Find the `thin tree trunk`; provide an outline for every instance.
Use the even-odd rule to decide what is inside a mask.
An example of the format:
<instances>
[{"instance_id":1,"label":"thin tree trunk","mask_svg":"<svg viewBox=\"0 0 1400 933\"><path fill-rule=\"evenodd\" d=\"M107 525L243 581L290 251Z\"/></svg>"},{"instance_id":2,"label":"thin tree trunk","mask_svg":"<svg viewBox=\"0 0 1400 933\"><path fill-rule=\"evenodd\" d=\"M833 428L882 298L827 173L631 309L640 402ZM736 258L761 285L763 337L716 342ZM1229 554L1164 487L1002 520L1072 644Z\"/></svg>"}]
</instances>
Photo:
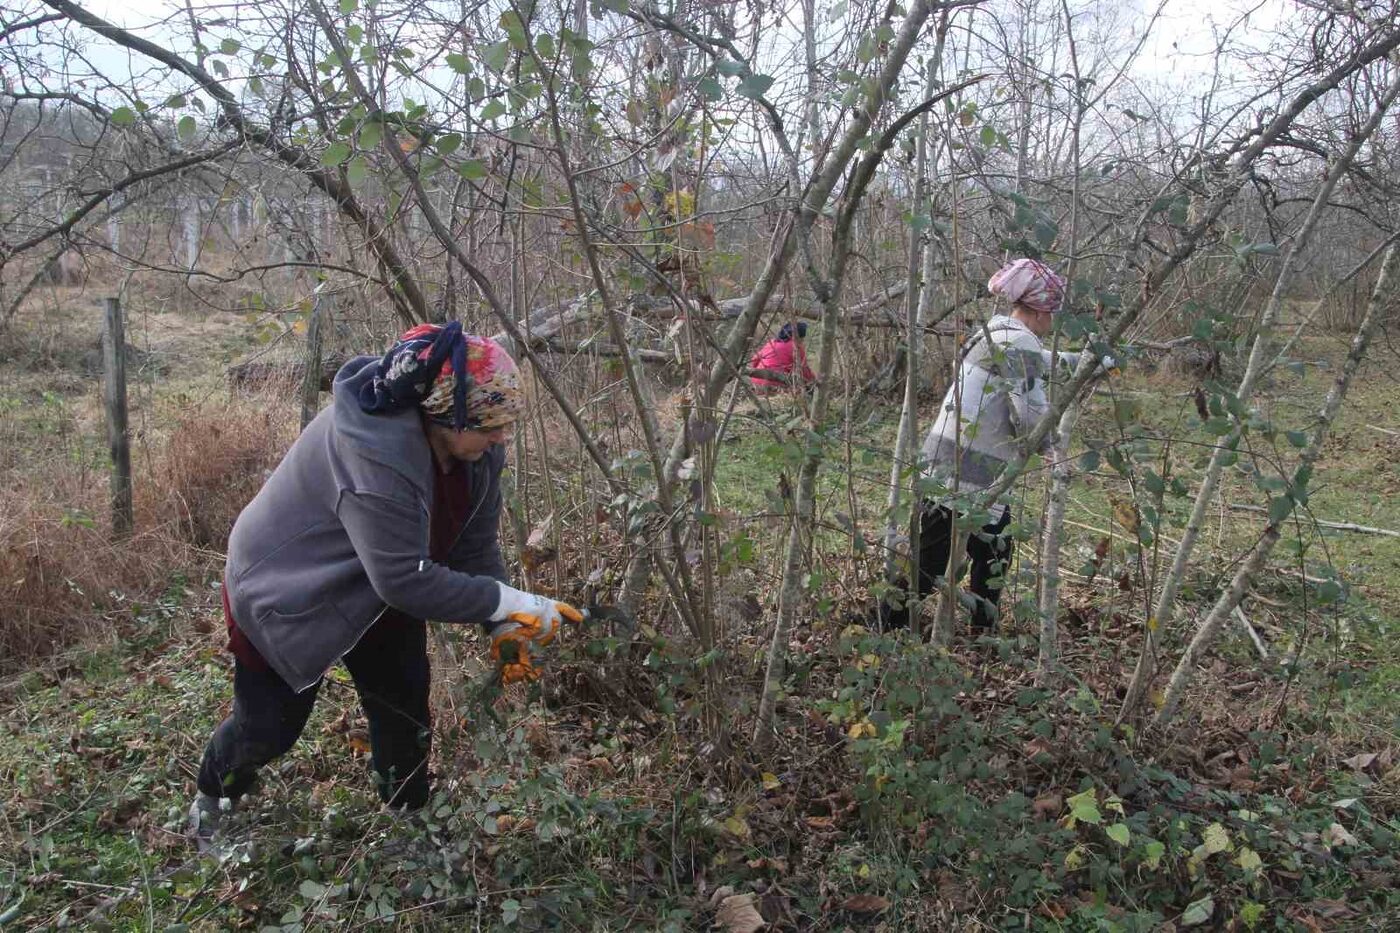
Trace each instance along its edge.
<instances>
[{"instance_id":1,"label":"thin tree trunk","mask_svg":"<svg viewBox=\"0 0 1400 933\"><path fill-rule=\"evenodd\" d=\"M1041 548L1038 606L1041 623L1038 678L1044 680L1050 677L1056 660L1060 556L1068 494L1074 470L1069 457L1071 438L1079 417L1081 402L1076 398L1067 404L1057 427L1058 440L1049 483ZM1073 71L1075 108L1071 133L1071 158L1072 180L1068 253L1070 257L1066 271L1067 286L1062 310L1067 310L1072 299L1074 278L1077 268L1081 174L1081 135L1086 106L1071 15L1067 2L1062 0L1070 58ZM1053 343L1049 386L1049 401L1053 404L1057 382L1059 333L1057 329Z\"/></svg>"},{"instance_id":2,"label":"thin tree trunk","mask_svg":"<svg viewBox=\"0 0 1400 933\"><path fill-rule=\"evenodd\" d=\"M1146 621L1144 644L1118 716L1120 722L1133 713L1147 692L1156 673L1161 632L1174 621L1176 598L1208 511L1214 499L1226 456L1236 449L1244 433L1244 426L1238 422L1223 442L1216 447L1197 492L1190 517L1153 613ZM1367 122L1336 161L1317 191L1304 222L1289 247L1269 299L1261 316L1246 368L1235 393L1241 405L1248 403L1268 363L1273 357L1273 335L1297 258L1307 246L1336 186L1365 142L1375 131L1400 90L1400 70Z\"/></svg>"},{"instance_id":3,"label":"thin tree trunk","mask_svg":"<svg viewBox=\"0 0 1400 933\"><path fill-rule=\"evenodd\" d=\"M930 229L927 234L915 229L911 231L905 299L907 327L906 333L904 398L891 468L885 536L885 578L893 580L898 558L895 543L902 531L897 517L906 483L905 473L914 465L918 433L919 348L923 340L922 313L926 305L922 298L927 283L921 278L926 256L936 250ZM917 218L927 202L927 155L928 117L921 115L916 154L912 213ZM944 33L940 32L938 47L929 61L925 97L932 97L936 86L937 64Z\"/></svg>"},{"instance_id":4,"label":"thin tree trunk","mask_svg":"<svg viewBox=\"0 0 1400 933\"><path fill-rule=\"evenodd\" d=\"M834 384L831 374L839 332L839 305L852 238L852 229L866 191L884 154L912 119L968 85L966 81L928 100L890 125L858 163L845 190L832 237L831 277L824 279L818 271L808 243L803 240L803 255L810 285L823 306L822 343L810 414L810 431L818 434L824 425ZM801 599L800 570L805 541L810 540L813 518L816 480L824 455L819 443L802 463L795 495L792 522L786 546L778 616L774 630L754 734L754 744L762 753L771 741L777 702L785 672L786 646ZM897 45L907 52L928 12L927 4L917 4L903 25Z\"/></svg>"},{"instance_id":5,"label":"thin tree trunk","mask_svg":"<svg viewBox=\"0 0 1400 933\"><path fill-rule=\"evenodd\" d=\"M1052 470L1051 488L1046 511L1040 572L1039 610L1041 625L1039 644L1039 677L1043 680L1050 677L1057 659L1058 619L1058 606L1060 578L1060 553L1067 507L1068 492L1074 473L1074 464L1069 455L1070 439L1077 424L1081 407L1077 402L1067 406L1058 426L1059 441Z\"/></svg>"},{"instance_id":6,"label":"thin tree trunk","mask_svg":"<svg viewBox=\"0 0 1400 933\"><path fill-rule=\"evenodd\" d=\"M324 303L329 300L317 295L313 300L308 316L306 339L304 351L304 366L301 393L301 430L305 429L318 414L323 352L323 318L329 313Z\"/></svg>"},{"instance_id":7,"label":"thin tree trunk","mask_svg":"<svg viewBox=\"0 0 1400 933\"><path fill-rule=\"evenodd\" d=\"M1200 624L1171 676L1155 724L1163 727L1172 720L1184 694L1189 687L1200 662L1245 596L1279 540L1292 512L1292 507L1287 513L1272 518L1265 530L1235 574L1229 586ZM1346 360L1316 418L1308 444L1302 454L1287 495L1299 498L1306 493L1307 481L1327 439L1332 425L1344 401L1352 379L1364 358L1370 343L1392 303L1389 293L1398 250L1393 244L1387 252L1361 324L1353 340Z\"/></svg>"}]
</instances>

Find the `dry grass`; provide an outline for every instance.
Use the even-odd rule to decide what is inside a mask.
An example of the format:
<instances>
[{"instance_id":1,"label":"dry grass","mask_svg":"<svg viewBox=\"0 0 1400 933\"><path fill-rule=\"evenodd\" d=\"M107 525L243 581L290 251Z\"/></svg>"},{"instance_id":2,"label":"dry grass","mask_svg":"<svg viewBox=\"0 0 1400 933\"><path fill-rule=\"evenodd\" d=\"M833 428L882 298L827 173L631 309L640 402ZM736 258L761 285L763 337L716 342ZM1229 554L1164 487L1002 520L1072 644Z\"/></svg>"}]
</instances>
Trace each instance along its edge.
<instances>
[{"instance_id":1,"label":"dry grass","mask_svg":"<svg viewBox=\"0 0 1400 933\"><path fill-rule=\"evenodd\" d=\"M172 429L159 465L162 483L151 490L154 510L170 516L178 539L201 549L222 552L235 518L261 487L296 435L288 406L270 407L259 406L256 399L212 404L182 418Z\"/></svg>"},{"instance_id":2,"label":"dry grass","mask_svg":"<svg viewBox=\"0 0 1400 933\"><path fill-rule=\"evenodd\" d=\"M284 404L273 409L266 398L207 404L181 418L148 458L137 458L134 494L137 526L131 538L115 542L109 532L106 479L68 457L49 455L12 470L0 496L0 670L10 669L101 632L124 613L124 604L157 596L176 574L190 575L220 558L234 520L289 445L294 427Z\"/></svg>"}]
</instances>

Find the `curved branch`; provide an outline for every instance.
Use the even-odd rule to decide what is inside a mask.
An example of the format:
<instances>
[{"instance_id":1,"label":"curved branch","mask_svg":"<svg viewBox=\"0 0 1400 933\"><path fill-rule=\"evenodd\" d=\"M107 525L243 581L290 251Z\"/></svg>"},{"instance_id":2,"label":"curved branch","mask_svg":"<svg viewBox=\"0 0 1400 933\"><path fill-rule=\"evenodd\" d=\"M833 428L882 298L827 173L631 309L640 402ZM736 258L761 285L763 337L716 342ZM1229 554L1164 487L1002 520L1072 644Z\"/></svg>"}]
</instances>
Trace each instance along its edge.
<instances>
[{"instance_id":1,"label":"curved branch","mask_svg":"<svg viewBox=\"0 0 1400 933\"><path fill-rule=\"evenodd\" d=\"M340 172L325 169L306 151L289 145L274 137L271 132L251 123L230 91L207 71L160 46L112 24L69 0L43 0L46 4L73 21L123 47L139 53L193 79L218 102L223 120L239 134L269 152L284 164L300 173L332 199L340 210L359 227L393 287L385 290L407 326L429 318L428 304L407 264L389 240L385 230L369 216Z\"/></svg>"}]
</instances>

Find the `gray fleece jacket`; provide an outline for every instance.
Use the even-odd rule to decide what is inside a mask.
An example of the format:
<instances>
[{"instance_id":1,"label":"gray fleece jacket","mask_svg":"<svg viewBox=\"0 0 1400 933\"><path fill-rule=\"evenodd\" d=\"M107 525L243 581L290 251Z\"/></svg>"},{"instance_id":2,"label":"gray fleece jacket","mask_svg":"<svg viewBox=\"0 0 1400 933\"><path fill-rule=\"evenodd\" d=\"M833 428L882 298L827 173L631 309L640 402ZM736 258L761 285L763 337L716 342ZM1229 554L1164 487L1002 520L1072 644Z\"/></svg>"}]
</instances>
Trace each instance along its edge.
<instances>
[{"instance_id":1,"label":"gray fleece jacket","mask_svg":"<svg viewBox=\"0 0 1400 933\"><path fill-rule=\"evenodd\" d=\"M238 517L230 537L225 579L234 620L273 669L297 692L311 686L356 643L388 605L416 618L459 623L484 622L495 612L500 598L496 580L507 580L498 537L504 447L496 445L469 466L473 510L443 565L430 560L430 521L437 468L417 410L388 414L366 414L357 403L358 388L369 380L379 359L363 356L348 361L334 378L333 403L305 429L255 498Z\"/></svg>"}]
</instances>

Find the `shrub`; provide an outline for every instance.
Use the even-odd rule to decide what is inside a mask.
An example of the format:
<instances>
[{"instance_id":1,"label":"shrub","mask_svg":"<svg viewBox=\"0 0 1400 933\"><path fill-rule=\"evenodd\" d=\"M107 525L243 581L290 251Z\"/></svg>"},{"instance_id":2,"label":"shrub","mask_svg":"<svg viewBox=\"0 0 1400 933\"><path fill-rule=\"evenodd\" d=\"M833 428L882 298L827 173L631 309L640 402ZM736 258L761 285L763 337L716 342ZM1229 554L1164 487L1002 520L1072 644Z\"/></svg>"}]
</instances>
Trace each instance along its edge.
<instances>
[{"instance_id":1,"label":"shrub","mask_svg":"<svg viewBox=\"0 0 1400 933\"><path fill-rule=\"evenodd\" d=\"M165 513L173 517L176 535L195 547L222 552L237 515L254 496L280 460L294 437L292 420L270 407L258 411L247 403L238 401L216 406L210 404L180 420L171 431L161 467L166 482L156 493L165 497Z\"/></svg>"},{"instance_id":2,"label":"shrub","mask_svg":"<svg viewBox=\"0 0 1400 933\"><path fill-rule=\"evenodd\" d=\"M108 529L108 488L104 474L70 451L51 456L31 458L7 471L7 481L0 490L0 671L12 670L75 642L106 632L128 603L147 601L164 591L175 576L191 577L216 568L234 520L282 455L292 435L293 420L252 399L204 406L184 416L149 457L133 457L136 530L126 541L113 541Z\"/></svg>"}]
</instances>

